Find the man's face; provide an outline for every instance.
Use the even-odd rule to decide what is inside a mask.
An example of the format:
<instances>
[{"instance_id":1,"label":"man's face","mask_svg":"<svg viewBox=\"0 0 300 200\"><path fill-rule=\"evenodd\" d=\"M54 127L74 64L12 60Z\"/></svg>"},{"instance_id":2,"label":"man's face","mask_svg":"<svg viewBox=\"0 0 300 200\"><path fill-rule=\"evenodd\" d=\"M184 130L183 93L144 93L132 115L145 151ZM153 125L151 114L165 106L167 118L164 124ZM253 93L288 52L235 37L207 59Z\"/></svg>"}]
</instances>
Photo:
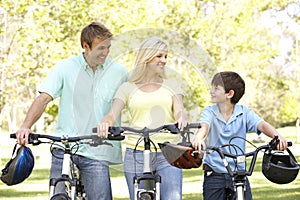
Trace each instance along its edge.
<instances>
[{"instance_id":1,"label":"man's face","mask_svg":"<svg viewBox=\"0 0 300 200\"><path fill-rule=\"evenodd\" d=\"M91 67L96 67L101 64L104 64L107 57L109 53L111 45L111 39L102 40L104 39L95 38L92 43L91 47L89 47L86 43L84 46L85 52L85 56L86 60Z\"/></svg>"}]
</instances>

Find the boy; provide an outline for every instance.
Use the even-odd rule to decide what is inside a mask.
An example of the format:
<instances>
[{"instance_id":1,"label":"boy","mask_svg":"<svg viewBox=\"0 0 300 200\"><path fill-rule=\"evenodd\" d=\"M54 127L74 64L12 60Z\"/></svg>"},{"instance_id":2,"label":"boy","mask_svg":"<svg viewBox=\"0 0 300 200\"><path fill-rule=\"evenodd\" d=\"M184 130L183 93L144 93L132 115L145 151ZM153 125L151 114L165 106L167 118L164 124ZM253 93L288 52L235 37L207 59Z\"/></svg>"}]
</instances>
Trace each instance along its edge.
<instances>
[{"instance_id":1,"label":"boy","mask_svg":"<svg viewBox=\"0 0 300 200\"><path fill-rule=\"evenodd\" d=\"M272 138L278 134L280 141L278 148L280 150L285 150L287 146L286 140L269 124L266 122L250 109L242 105L237 104L245 92L245 83L238 73L227 71L215 74L212 80L210 94L213 105L207 107L202 111L200 119L201 128L197 130L192 144L194 148L198 150L205 149L205 145L212 146L219 146L230 143L229 141L232 137L237 136L246 139L246 132L252 132L263 133ZM203 163L204 174L203 193L204 200L209 200L224 199L229 194L233 200L234 198L234 192L232 180L225 167L218 153L214 151L213 153L207 154ZM237 138L230 142L241 148L241 151L245 151L245 140ZM252 200L252 195L248 179L246 179L246 200ZM232 170L235 166L233 159L227 159L227 160ZM245 168L244 164L238 167L240 168L238 169ZM234 152L236 150L231 148Z\"/></svg>"}]
</instances>

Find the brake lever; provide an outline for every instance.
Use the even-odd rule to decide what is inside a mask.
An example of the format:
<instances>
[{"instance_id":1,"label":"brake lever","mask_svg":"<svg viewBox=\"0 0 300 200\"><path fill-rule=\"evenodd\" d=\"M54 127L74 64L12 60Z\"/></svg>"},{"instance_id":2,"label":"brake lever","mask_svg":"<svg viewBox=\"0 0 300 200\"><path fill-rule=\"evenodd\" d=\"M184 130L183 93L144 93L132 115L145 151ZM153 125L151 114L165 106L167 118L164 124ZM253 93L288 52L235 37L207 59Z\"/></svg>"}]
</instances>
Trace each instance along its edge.
<instances>
[{"instance_id":1,"label":"brake lever","mask_svg":"<svg viewBox=\"0 0 300 200\"><path fill-rule=\"evenodd\" d=\"M180 131L178 127L178 123L174 124L170 124L165 126L164 129L168 131L173 134L177 134L181 132Z\"/></svg>"},{"instance_id":2,"label":"brake lever","mask_svg":"<svg viewBox=\"0 0 300 200\"><path fill-rule=\"evenodd\" d=\"M38 145L42 143L42 141L38 139L38 135L35 135L29 134L28 141L28 143L34 145L34 146Z\"/></svg>"},{"instance_id":3,"label":"brake lever","mask_svg":"<svg viewBox=\"0 0 300 200\"><path fill-rule=\"evenodd\" d=\"M278 145L280 141L278 137L279 136L275 136L269 143L270 149L269 147L269 151L268 149L269 153L273 150L276 150L277 149L277 145Z\"/></svg>"},{"instance_id":4,"label":"brake lever","mask_svg":"<svg viewBox=\"0 0 300 200\"><path fill-rule=\"evenodd\" d=\"M90 143L89 141L89 145L95 147L101 145L107 145L112 147L114 146L110 143L106 141L101 138L94 138Z\"/></svg>"}]
</instances>

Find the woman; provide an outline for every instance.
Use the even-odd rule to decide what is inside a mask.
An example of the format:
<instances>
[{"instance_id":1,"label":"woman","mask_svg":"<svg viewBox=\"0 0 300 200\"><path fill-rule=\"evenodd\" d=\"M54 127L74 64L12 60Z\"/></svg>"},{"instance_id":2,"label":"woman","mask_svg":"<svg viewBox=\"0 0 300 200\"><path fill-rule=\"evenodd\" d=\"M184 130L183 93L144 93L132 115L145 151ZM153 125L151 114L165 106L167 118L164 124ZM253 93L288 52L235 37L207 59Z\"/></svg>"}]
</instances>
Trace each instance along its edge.
<instances>
[{"instance_id":1,"label":"woman","mask_svg":"<svg viewBox=\"0 0 300 200\"><path fill-rule=\"evenodd\" d=\"M114 102L108 114L104 117L98 127L97 125L99 137L107 137L108 131L108 127L113 125L124 108L127 108L130 117L130 126L139 129L146 127L151 128L155 128L165 124L178 123L179 128L183 128L187 124L184 112L183 103L183 93L178 83L166 79L165 68L168 51L168 46L164 41L157 37L151 37L142 42L138 50L133 72L130 77L129 81L120 86L114 98ZM156 171L162 178L161 187L161 200L181 200L182 192L182 173L181 169L171 166L159 151L154 163L152 161L152 169ZM134 175L141 175L143 171L143 144L139 144L134 156L134 148L140 136L134 135L127 135L126 150L124 164L124 171L131 199L134 199L133 182ZM162 133L158 133L150 137L154 143L163 142L167 140L171 142L178 142L181 136Z\"/></svg>"}]
</instances>

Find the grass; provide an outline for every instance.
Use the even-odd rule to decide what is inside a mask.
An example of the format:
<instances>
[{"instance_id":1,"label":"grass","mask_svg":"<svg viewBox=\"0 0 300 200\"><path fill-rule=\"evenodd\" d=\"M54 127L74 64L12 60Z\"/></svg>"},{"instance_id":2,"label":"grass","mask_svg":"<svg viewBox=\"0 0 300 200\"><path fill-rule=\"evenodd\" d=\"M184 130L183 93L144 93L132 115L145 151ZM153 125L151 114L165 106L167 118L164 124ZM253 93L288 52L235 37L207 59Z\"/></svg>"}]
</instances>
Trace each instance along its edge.
<instances>
[{"instance_id":1,"label":"grass","mask_svg":"<svg viewBox=\"0 0 300 200\"><path fill-rule=\"evenodd\" d=\"M35 200L33 199L41 200L48 199L48 181L50 161L47 145L41 145L38 147L33 147L31 148L36 158L35 168L29 178L22 183L14 186L7 186L0 181L0 200L19 200L20 198L23 200ZM275 184L267 180L263 175L261 171L261 162L262 152L257 160L253 174L249 179L252 187L253 199L258 200L278 200L276 199L295 200L300 199L300 175L298 175L297 179L291 183L282 185ZM183 170L183 200L202 200L202 190L203 172L200 168L198 169ZM128 199L128 194L125 179L122 170L122 166L113 166L111 169L111 175L114 199L117 200L123 200ZM9 159L8 157L11 153L13 145L3 142L3 138L1 138L1 147L0 152L2 157L2 161L0 166L1 170ZM289 140L293 141L294 144L296 136L294 127L288 127L283 129L279 129L280 133L284 135ZM295 143L291 149L299 162L300 160L300 144ZM249 134L248 139L252 140L255 136L255 134Z\"/></svg>"}]
</instances>

